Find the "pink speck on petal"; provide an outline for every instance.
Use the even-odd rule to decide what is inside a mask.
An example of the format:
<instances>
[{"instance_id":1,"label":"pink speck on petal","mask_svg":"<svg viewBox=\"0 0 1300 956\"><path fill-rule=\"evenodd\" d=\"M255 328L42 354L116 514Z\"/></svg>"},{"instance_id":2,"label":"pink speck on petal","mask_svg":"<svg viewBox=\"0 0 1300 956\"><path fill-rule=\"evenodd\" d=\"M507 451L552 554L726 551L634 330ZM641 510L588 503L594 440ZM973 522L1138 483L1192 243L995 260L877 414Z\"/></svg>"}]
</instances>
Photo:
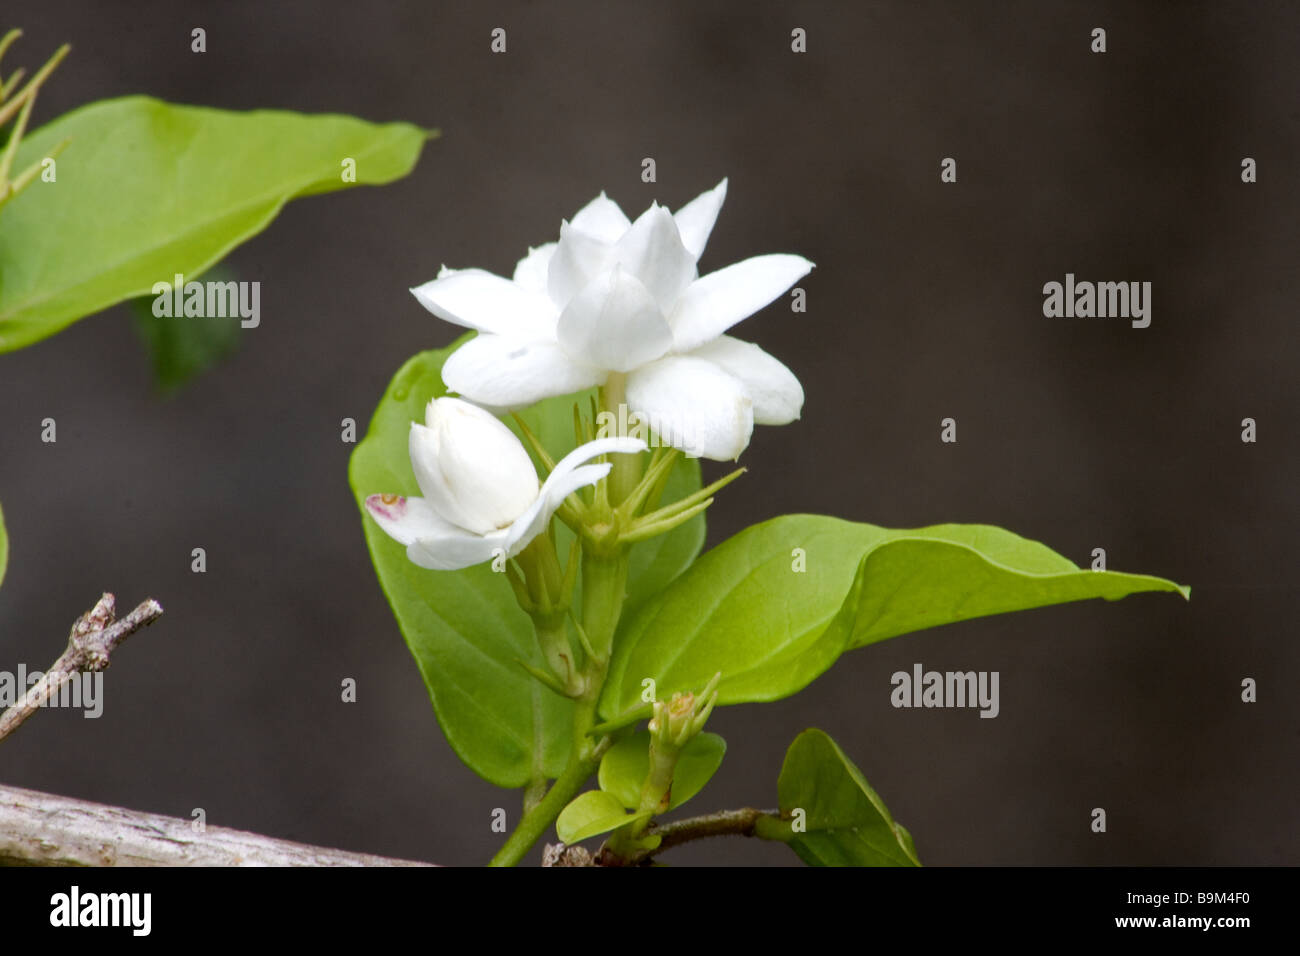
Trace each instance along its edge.
<instances>
[{"instance_id":1,"label":"pink speck on petal","mask_svg":"<svg viewBox=\"0 0 1300 956\"><path fill-rule=\"evenodd\" d=\"M403 517L407 509L407 499L402 496L387 494L367 496L365 503L367 508L372 514L396 521Z\"/></svg>"}]
</instances>

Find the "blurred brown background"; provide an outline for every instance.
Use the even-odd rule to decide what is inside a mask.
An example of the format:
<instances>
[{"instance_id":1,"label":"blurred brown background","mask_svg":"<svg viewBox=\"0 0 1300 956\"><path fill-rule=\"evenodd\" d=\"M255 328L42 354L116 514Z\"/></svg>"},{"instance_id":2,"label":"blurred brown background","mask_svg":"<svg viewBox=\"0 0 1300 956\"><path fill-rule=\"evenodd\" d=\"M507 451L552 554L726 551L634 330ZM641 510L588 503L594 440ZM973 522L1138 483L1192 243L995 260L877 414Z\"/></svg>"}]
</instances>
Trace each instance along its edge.
<instances>
[{"instance_id":1,"label":"blurred brown background","mask_svg":"<svg viewBox=\"0 0 1300 956\"><path fill-rule=\"evenodd\" d=\"M504 272L602 188L634 215L655 198L674 208L729 175L731 194L701 265L708 271L753 254L790 250L816 260L804 316L778 303L737 329L789 363L807 387L803 422L759 430L743 461L751 470L710 511L710 544L754 521L788 511L824 512L901 528L954 520L999 523L1084 563L1103 546L1111 568L1162 574L1194 587L1192 602L1152 595L1002 616L906 637L853 653L804 693L775 705L726 708L712 722L732 745L717 779L690 809L772 804L784 747L807 725L827 729L859 764L932 864L1274 864L1300 861L1295 546L1300 524L1296 500L1297 41L1300 7L1287 3L539 3L101 4L44 0L6 4L5 19L27 30L10 61L36 66L63 40L75 48L37 105L39 123L92 99L134 93L229 108L281 107L441 127L412 177L389 187L297 202L228 260L242 279L262 282L262 320L232 360L161 400L125 307L89 319L31 349L0 357L0 493L12 537L12 565L0 594L0 667L45 666L60 652L69 622L108 588L126 605L152 594L168 609L163 622L129 642L108 674L104 717L46 711L0 748L0 781L182 817L203 806L210 822L326 845L453 863L482 863L501 839L489 831L491 808L519 802L474 777L448 749L370 566L348 484L339 419L367 421L391 375L409 354L455 337L406 292L446 263ZM889 707L889 674L919 661L928 668L1001 671L1001 716ZM1041 286L1069 272L1083 279L1152 281L1153 325L1140 331L1119 320L1043 318ZM732 839L673 851L676 863L794 863L782 847ZM959 443L940 444L939 420L957 418ZM958 184L940 184L939 161L957 158ZM358 679L358 703L339 702L341 678ZM1107 808L1109 832L1089 832L1091 808ZM508 53L489 53L489 32L507 28ZM57 445L38 440L43 417L58 420ZM207 575L189 572L194 546L207 548ZM1259 703L1240 702L1240 681L1258 679ZM1089 52L1094 26L1108 30L1108 53ZM207 54L190 53L192 27L207 29ZM1258 160L1259 183L1240 182L1244 156ZM644 156L657 159L658 184L639 181ZM1258 444L1239 441L1245 416L1258 420ZM807 29L808 53L789 51L794 26Z\"/></svg>"}]
</instances>

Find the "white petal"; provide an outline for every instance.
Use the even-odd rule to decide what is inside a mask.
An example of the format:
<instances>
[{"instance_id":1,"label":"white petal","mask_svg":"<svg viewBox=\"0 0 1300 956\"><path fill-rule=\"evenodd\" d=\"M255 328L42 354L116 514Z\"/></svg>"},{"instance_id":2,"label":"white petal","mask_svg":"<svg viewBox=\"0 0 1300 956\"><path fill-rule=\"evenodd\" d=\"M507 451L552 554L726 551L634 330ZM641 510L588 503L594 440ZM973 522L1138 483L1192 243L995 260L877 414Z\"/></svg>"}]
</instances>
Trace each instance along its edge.
<instances>
[{"instance_id":1,"label":"white petal","mask_svg":"<svg viewBox=\"0 0 1300 956\"><path fill-rule=\"evenodd\" d=\"M424 498L375 494L367 497L364 503L367 511L383 531L403 546L408 545L419 538L434 535L447 530L450 526L438 516L430 504Z\"/></svg>"},{"instance_id":2,"label":"white petal","mask_svg":"<svg viewBox=\"0 0 1300 956\"><path fill-rule=\"evenodd\" d=\"M688 354L713 362L742 382L752 401L754 423L761 425L783 425L799 419L805 394L796 376L780 361L756 345L723 335Z\"/></svg>"},{"instance_id":3,"label":"white petal","mask_svg":"<svg viewBox=\"0 0 1300 956\"><path fill-rule=\"evenodd\" d=\"M518 262L512 278L516 285L530 292L547 295L547 278L550 261L556 251L557 243L551 242L535 248L530 248L528 255Z\"/></svg>"},{"instance_id":4,"label":"white petal","mask_svg":"<svg viewBox=\"0 0 1300 956\"><path fill-rule=\"evenodd\" d=\"M535 501L540 486L532 462L519 439L493 414L459 399L445 397L432 400L426 408L426 426L412 424L409 444L411 461L419 486L438 516L457 526L479 535L507 527Z\"/></svg>"},{"instance_id":5,"label":"white petal","mask_svg":"<svg viewBox=\"0 0 1300 956\"><path fill-rule=\"evenodd\" d=\"M553 304L562 309L594 278L612 263L613 245L566 222L561 225L559 244L549 263L547 285L548 294Z\"/></svg>"},{"instance_id":6,"label":"white petal","mask_svg":"<svg viewBox=\"0 0 1300 956\"><path fill-rule=\"evenodd\" d=\"M703 193L677 211L674 216L683 244L693 257L698 260L706 245L726 196L728 181L725 177L715 188Z\"/></svg>"},{"instance_id":7,"label":"white petal","mask_svg":"<svg viewBox=\"0 0 1300 956\"><path fill-rule=\"evenodd\" d=\"M568 495L581 488L596 483L611 470L612 465L608 463L589 465L583 463L597 456L616 453L633 454L648 450L645 442L637 438L618 437L595 440L579 446L559 461L543 485L537 501L512 526L507 532L508 556L514 556L542 531Z\"/></svg>"},{"instance_id":8,"label":"white petal","mask_svg":"<svg viewBox=\"0 0 1300 956\"><path fill-rule=\"evenodd\" d=\"M557 338L565 352L579 362L599 369L628 371L665 354L673 345L673 333L655 300L638 280L617 265L590 282L566 307L557 324Z\"/></svg>"},{"instance_id":9,"label":"white petal","mask_svg":"<svg viewBox=\"0 0 1300 956\"><path fill-rule=\"evenodd\" d=\"M605 382L605 373L572 360L556 343L547 341L525 341L482 333L457 349L447 360L442 369L443 380L447 387L472 401L502 409L523 407L547 397L570 394Z\"/></svg>"},{"instance_id":10,"label":"white petal","mask_svg":"<svg viewBox=\"0 0 1300 956\"><path fill-rule=\"evenodd\" d=\"M559 508L565 497L579 488L594 484L606 475L613 467L609 464L583 466L566 474L566 483L554 485L551 494L543 494L506 532L506 555L512 557L524 549L536 536L544 531L551 518Z\"/></svg>"},{"instance_id":11,"label":"white petal","mask_svg":"<svg viewBox=\"0 0 1300 956\"><path fill-rule=\"evenodd\" d=\"M441 437L436 431L412 422L408 434L408 453L417 484L432 508L445 520L454 520L447 513L455 510L455 503L438 468L439 445Z\"/></svg>"},{"instance_id":12,"label":"white petal","mask_svg":"<svg viewBox=\"0 0 1300 956\"><path fill-rule=\"evenodd\" d=\"M493 528L493 524L479 524L472 499L465 502L458 493L458 486L451 483L443 473L441 457L441 436L437 431L412 422L408 438L408 448L412 469L425 501L441 520L454 527L480 534Z\"/></svg>"},{"instance_id":13,"label":"white petal","mask_svg":"<svg viewBox=\"0 0 1300 956\"><path fill-rule=\"evenodd\" d=\"M671 309L680 296L696 277L696 259L683 244L672 216L664 207L654 204L641 215L615 246L614 259L629 273L637 278L665 312Z\"/></svg>"},{"instance_id":14,"label":"white petal","mask_svg":"<svg viewBox=\"0 0 1300 956\"><path fill-rule=\"evenodd\" d=\"M690 455L721 461L736 459L748 445L753 427L752 405L744 384L712 362L692 356L670 356L631 372L627 380L627 396L630 409L643 417L662 442L684 450Z\"/></svg>"},{"instance_id":15,"label":"white petal","mask_svg":"<svg viewBox=\"0 0 1300 956\"><path fill-rule=\"evenodd\" d=\"M453 570L471 566L492 558L494 548L504 548L505 531L499 531L488 537L476 535L451 525L438 516L428 502L421 498L389 495L370 495L364 504L380 528L407 548L408 559L419 566L434 570Z\"/></svg>"},{"instance_id":16,"label":"white petal","mask_svg":"<svg viewBox=\"0 0 1300 956\"><path fill-rule=\"evenodd\" d=\"M447 522L424 499L385 495L371 495L365 500L366 508L383 530L407 548L408 559L419 566L434 570L454 570L480 564L499 555L514 556L542 531L567 496L577 489L598 482L612 467L607 463L588 465L583 463L601 455L619 453L633 454L647 450L646 443L634 437L602 439L587 443L566 455L555 467L532 505L509 527L482 535L474 534Z\"/></svg>"},{"instance_id":17,"label":"white petal","mask_svg":"<svg viewBox=\"0 0 1300 956\"><path fill-rule=\"evenodd\" d=\"M591 236L609 243L615 243L632 224L617 204L610 200L602 190L600 195L581 210L573 217L572 225Z\"/></svg>"},{"instance_id":18,"label":"white petal","mask_svg":"<svg viewBox=\"0 0 1300 956\"><path fill-rule=\"evenodd\" d=\"M549 476L548 481L542 494L552 512L558 509L566 497L579 489L596 483L612 469L612 463L605 463L580 465L560 475ZM644 442L641 449L633 449L634 453L645 449Z\"/></svg>"},{"instance_id":19,"label":"white petal","mask_svg":"<svg viewBox=\"0 0 1300 956\"><path fill-rule=\"evenodd\" d=\"M647 444L639 438L615 436L593 440L577 447L562 458L556 465L543 486L543 496L547 494L553 482L560 482L567 473L576 470L578 466L597 456L617 453L626 454L640 453L647 450ZM570 489L560 496L557 502L562 500L574 489Z\"/></svg>"},{"instance_id":20,"label":"white petal","mask_svg":"<svg viewBox=\"0 0 1300 956\"><path fill-rule=\"evenodd\" d=\"M479 536L455 527L437 534L414 541L407 548L407 558L417 565L430 570L457 570L483 563L505 553L507 546L505 530L497 531L489 535Z\"/></svg>"},{"instance_id":21,"label":"white petal","mask_svg":"<svg viewBox=\"0 0 1300 956\"><path fill-rule=\"evenodd\" d=\"M545 295L527 290L511 281L479 269L453 270L443 269L438 278L410 290L421 304L441 319L467 328L501 334L534 335L549 334L558 311Z\"/></svg>"},{"instance_id":22,"label":"white petal","mask_svg":"<svg viewBox=\"0 0 1300 956\"><path fill-rule=\"evenodd\" d=\"M813 263L797 255L774 254L750 258L722 269L696 280L683 294L669 320L673 329L677 352L687 352L715 338L737 323L770 303L813 268Z\"/></svg>"}]
</instances>

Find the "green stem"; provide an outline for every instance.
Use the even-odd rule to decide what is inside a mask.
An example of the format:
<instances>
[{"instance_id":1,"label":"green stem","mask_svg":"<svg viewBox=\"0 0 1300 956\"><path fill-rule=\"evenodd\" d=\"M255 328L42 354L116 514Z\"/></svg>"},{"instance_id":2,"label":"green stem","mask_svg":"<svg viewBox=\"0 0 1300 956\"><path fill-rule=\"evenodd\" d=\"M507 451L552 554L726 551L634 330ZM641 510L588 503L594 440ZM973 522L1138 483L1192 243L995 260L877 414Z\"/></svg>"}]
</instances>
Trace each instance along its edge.
<instances>
[{"instance_id":1,"label":"green stem","mask_svg":"<svg viewBox=\"0 0 1300 956\"><path fill-rule=\"evenodd\" d=\"M606 556L584 549L582 561L583 590L582 597L582 609L583 629L602 666L608 663L614 638L625 597L628 568L627 550L620 547L615 556Z\"/></svg>"},{"instance_id":2,"label":"green stem","mask_svg":"<svg viewBox=\"0 0 1300 956\"><path fill-rule=\"evenodd\" d=\"M672 746L665 746L652 739L649 752L650 768L643 784L640 803L638 810L658 812L662 810L669 795L680 750Z\"/></svg>"},{"instance_id":3,"label":"green stem","mask_svg":"<svg viewBox=\"0 0 1300 956\"><path fill-rule=\"evenodd\" d=\"M630 843L617 846L613 837L603 848L622 865L634 865L642 863L671 848L700 839L723 836L741 836L788 843L796 837L790 821L781 818L777 810L766 811L750 808L722 811L649 827L646 832L658 838L659 842L650 848L643 844Z\"/></svg>"},{"instance_id":4,"label":"green stem","mask_svg":"<svg viewBox=\"0 0 1300 956\"><path fill-rule=\"evenodd\" d=\"M680 748L670 745L666 745L652 737L649 750L649 769L642 788L638 812L661 813L667 808ZM614 834L610 841L611 850L618 856L628 855L627 850L645 831L650 824L652 817L648 817Z\"/></svg>"},{"instance_id":5,"label":"green stem","mask_svg":"<svg viewBox=\"0 0 1300 956\"><path fill-rule=\"evenodd\" d=\"M609 478L609 504L617 508L636 488L642 475L643 465L640 454L617 454L610 456L612 468ZM626 375L622 373L611 373L600 391L603 410L612 412L620 425L619 432L623 432L621 425L630 412L620 416L620 408L626 408Z\"/></svg>"},{"instance_id":6,"label":"green stem","mask_svg":"<svg viewBox=\"0 0 1300 956\"><path fill-rule=\"evenodd\" d=\"M791 822L773 814L762 814L755 819L752 835L765 840L789 843L796 835Z\"/></svg>"},{"instance_id":7,"label":"green stem","mask_svg":"<svg viewBox=\"0 0 1300 956\"><path fill-rule=\"evenodd\" d=\"M575 701L573 741L567 766L547 792L539 800L536 788L530 788L523 818L490 862L492 866L515 866L547 832L561 812L591 777L608 742L608 737L590 735L611 654L614 637L625 599L628 570L628 548L617 543L617 523L607 523L606 532L613 530L614 537L598 535L584 542L581 568L583 587L581 633L591 651L581 676L582 693ZM638 454L613 454L611 474L601 487L608 489L607 520L612 518L608 505L616 506L637 488L642 472L642 456ZM611 374L600 395L602 406L618 415L619 407L625 404L626 378L621 374ZM560 574L551 543L552 552L538 568L546 590L557 585ZM558 635L543 627L538 631L544 647L559 645ZM562 616L557 627L564 628ZM527 572L530 565L520 562Z\"/></svg>"},{"instance_id":8,"label":"green stem","mask_svg":"<svg viewBox=\"0 0 1300 956\"><path fill-rule=\"evenodd\" d=\"M567 621L563 615L553 620L545 620L538 618L534 619L535 632L547 663L566 696L575 696L582 691L582 682L567 633Z\"/></svg>"},{"instance_id":9,"label":"green stem","mask_svg":"<svg viewBox=\"0 0 1300 956\"><path fill-rule=\"evenodd\" d=\"M595 770L598 763L599 749L585 736L594 723L595 709L595 697L579 700L575 711L574 734L574 747L566 768L540 801L536 802L522 817L519 824L488 865L496 867L517 865L546 833L565 806L573 799Z\"/></svg>"},{"instance_id":10,"label":"green stem","mask_svg":"<svg viewBox=\"0 0 1300 956\"><path fill-rule=\"evenodd\" d=\"M751 808L723 811L656 826L653 832L662 838L653 854L695 840L717 836L736 835L788 843L795 836L789 821L781 819L778 811L764 811Z\"/></svg>"}]
</instances>

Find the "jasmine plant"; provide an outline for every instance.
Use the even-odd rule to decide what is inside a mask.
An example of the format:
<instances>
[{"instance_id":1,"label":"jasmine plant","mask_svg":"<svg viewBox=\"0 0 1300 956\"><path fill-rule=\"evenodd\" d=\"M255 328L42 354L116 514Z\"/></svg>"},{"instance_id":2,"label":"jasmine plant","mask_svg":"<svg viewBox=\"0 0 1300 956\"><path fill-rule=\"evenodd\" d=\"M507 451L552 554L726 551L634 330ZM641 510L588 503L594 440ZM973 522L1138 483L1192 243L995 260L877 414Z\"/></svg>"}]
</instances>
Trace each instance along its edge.
<instances>
[{"instance_id":1,"label":"jasmine plant","mask_svg":"<svg viewBox=\"0 0 1300 956\"><path fill-rule=\"evenodd\" d=\"M603 193L560 226L559 239L529 250L509 280L478 269L448 269L411 291L435 316L474 332L446 349L418 353L399 370L351 460L350 475L374 566L451 745L469 768L499 787L522 789L522 811L492 864L516 864L554 828L561 842L546 852L550 863L593 860L573 844L604 835L595 863L641 865L682 841L736 832L787 844L807 863L819 865L920 865L915 843L846 754L820 730L804 731L789 747L771 810L734 809L666 823L662 818L699 793L720 765L727 745L704 728L714 707L771 701L800 691L848 650L918 630L991 614L1097 597L1113 600L1140 591L1190 592L1161 577L1082 569L1045 546L994 526L950 524L901 531L817 515L786 515L757 523L702 555L704 512L741 468L702 488L698 458L735 461L749 445L755 424L782 425L800 418L805 392L792 371L759 347L725 334L737 323L775 300L814 267L798 254L761 255L702 276L697 265L726 196L726 180L674 213L654 203L633 222Z\"/></svg>"}]
</instances>

